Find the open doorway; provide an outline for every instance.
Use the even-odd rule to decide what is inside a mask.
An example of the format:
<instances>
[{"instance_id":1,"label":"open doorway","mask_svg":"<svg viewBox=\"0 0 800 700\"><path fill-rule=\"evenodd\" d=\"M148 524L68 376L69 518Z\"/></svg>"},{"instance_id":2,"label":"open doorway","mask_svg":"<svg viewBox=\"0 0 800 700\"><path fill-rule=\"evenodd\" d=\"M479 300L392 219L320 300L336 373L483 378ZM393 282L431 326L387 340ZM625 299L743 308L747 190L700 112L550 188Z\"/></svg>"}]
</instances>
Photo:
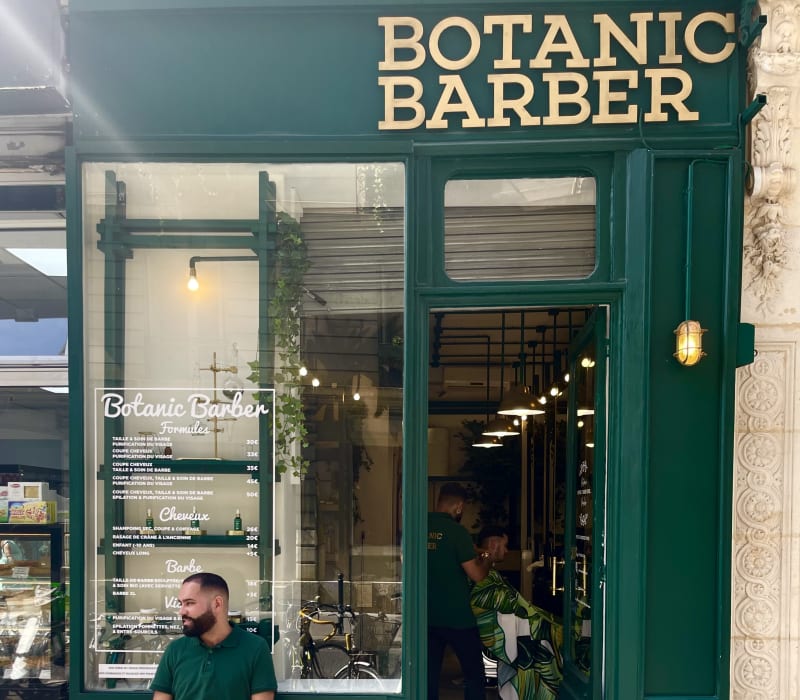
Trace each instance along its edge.
<instances>
[{"instance_id":1,"label":"open doorway","mask_svg":"<svg viewBox=\"0 0 800 700\"><path fill-rule=\"evenodd\" d=\"M602 555L594 543L602 538L603 492L596 481L604 479L603 458L598 469L596 449L604 449L604 440L595 438L604 423L605 373L596 349L597 328L605 338L605 310L592 306L534 308L436 309L429 315L428 506L433 511L441 486L452 481L464 486L469 497L461 521L481 547L479 535L486 527L500 527L507 535L507 554L492 565L503 580L531 605L541 625L534 630L533 653L543 644L552 652L552 664L542 663L534 673L548 675L556 697L567 664L587 685L591 685L593 655L598 658L600 624L596 621L593 639L592 620L602 608L596 576ZM462 698L459 664L447 656L440 682L440 698ZM521 401L527 408L516 413L503 412ZM495 675L488 649L487 676ZM496 681L490 677L489 682L496 693ZM601 410L595 411L598 400L604 402Z\"/></svg>"}]
</instances>

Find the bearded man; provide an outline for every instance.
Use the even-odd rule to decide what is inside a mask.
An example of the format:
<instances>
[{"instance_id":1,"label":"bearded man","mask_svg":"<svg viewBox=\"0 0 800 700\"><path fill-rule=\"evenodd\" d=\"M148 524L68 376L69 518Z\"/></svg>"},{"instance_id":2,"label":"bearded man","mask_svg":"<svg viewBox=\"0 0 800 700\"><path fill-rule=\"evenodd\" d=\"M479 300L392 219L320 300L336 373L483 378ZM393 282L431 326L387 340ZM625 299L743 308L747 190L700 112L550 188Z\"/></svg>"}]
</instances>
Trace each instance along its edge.
<instances>
[{"instance_id":1,"label":"bearded man","mask_svg":"<svg viewBox=\"0 0 800 700\"><path fill-rule=\"evenodd\" d=\"M183 582L179 594L180 615L182 620L184 637L172 641L165 650L150 687L154 692L153 700L273 700L277 684L270 651L265 640L230 623L228 617L229 590L226 581L217 574L202 572L187 577Z\"/></svg>"}]
</instances>

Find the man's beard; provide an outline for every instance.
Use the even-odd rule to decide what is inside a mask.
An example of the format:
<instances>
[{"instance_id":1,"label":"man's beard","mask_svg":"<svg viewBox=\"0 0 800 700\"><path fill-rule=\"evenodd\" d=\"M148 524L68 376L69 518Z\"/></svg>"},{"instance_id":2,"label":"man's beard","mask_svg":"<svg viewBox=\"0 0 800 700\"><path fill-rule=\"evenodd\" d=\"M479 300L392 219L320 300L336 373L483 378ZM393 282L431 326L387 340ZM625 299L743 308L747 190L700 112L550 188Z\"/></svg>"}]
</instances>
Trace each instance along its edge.
<instances>
[{"instance_id":1,"label":"man's beard","mask_svg":"<svg viewBox=\"0 0 800 700\"><path fill-rule=\"evenodd\" d=\"M197 617L193 618L186 616L183 617L183 633L189 637L199 637L214 626L215 622L215 618L211 610L207 610L206 612ZM191 623L190 626L187 626L187 621Z\"/></svg>"}]
</instances>

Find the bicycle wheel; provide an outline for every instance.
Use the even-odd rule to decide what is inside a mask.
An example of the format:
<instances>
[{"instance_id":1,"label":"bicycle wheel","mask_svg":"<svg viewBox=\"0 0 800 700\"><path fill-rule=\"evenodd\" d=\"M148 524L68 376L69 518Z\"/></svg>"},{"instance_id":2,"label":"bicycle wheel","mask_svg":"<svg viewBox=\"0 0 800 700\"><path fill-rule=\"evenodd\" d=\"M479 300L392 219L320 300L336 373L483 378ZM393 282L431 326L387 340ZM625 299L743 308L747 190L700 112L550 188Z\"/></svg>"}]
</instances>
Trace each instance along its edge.
<instances>
[{"instance_id":1,"label":"bicycle wheel","mask_svg":"<svg viewBox=\"0 0 800 700\"><path fill-rule=\"evenodd\" d=\"M335 679L368 679L379 680L381 677L373 667L364 662L355 661L343 668L335 675Z\"/></svg>"},{"instance_id":2,"label":"bicycle wheel","mask_svg":"<svg viewBox=\"0 0 800 700\"><path fill-rule=\"evenodd\" d=\"M331 643L316 645L312 654L311 673L311 677L318 678L333 678L338 677L338 673L342 670L346 671L350 658L345 648L339 644Z\"/></svg>"}]
</instances>

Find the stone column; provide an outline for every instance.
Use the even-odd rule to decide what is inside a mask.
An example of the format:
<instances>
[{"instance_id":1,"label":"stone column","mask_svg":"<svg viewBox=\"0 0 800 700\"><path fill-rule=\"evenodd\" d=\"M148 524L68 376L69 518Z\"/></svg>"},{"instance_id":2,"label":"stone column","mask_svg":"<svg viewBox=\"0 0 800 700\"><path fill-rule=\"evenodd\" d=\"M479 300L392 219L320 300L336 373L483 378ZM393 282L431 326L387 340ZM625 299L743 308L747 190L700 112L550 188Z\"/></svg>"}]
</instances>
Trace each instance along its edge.
<instances>
[{"instance_id":1,"label":"stone column","mask_svg":"<svg viewBox=\"0 0 800 700\"><path fill-rule=\"evenodd\" d=\"M763 0L759 11L769 17L767 26L750 54L750 93L766 93L769 102L749 127L751 169L745 213L742 319L755 324L757 357L753 364L740 369L737 380L737 411L735 433L732 560L731 694L736 700L788 699L800 697L800 440L800 347L800 203L794 181L800 157L800 5L797 0Z\"/></svg>"}]
</instances>

